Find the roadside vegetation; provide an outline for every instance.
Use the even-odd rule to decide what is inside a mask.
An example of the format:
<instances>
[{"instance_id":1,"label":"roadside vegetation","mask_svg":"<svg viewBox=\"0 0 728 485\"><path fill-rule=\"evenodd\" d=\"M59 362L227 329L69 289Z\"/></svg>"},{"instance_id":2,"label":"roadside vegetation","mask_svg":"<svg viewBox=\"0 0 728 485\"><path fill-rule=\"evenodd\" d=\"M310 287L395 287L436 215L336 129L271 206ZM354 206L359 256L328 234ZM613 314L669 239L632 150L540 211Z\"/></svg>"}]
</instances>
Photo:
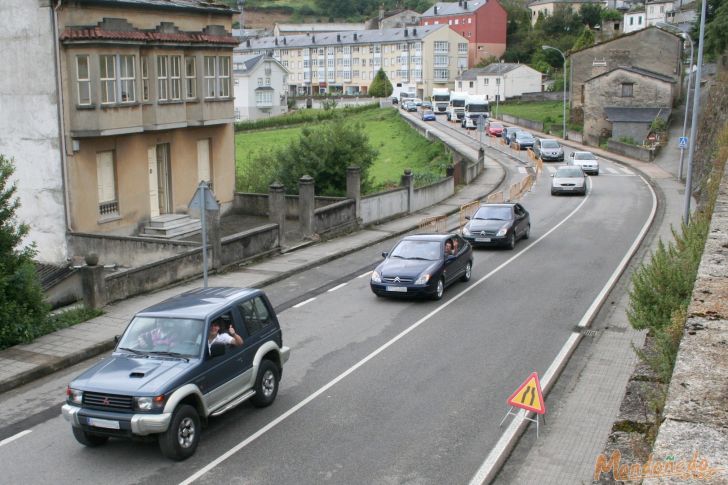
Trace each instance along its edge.
<instances>
[{"instance_id":1,"label":"roadside vegetation","mask_svg":"<svg viewBox=\"0 0 728 485\"><path fill-rule=\"evenodd\" d=\"M277 179L283 183L284 176L289 182L285 184L288 193L297 193L294 181L304 174L310 175L316 179L316 194L321 195L342 195L345 191L345 183L328 192L323 191L330 184L321 178L321 170L318 178L312 173L282 172L278 161L289 159L288 151L301 151L301 145L311 147L317 138L330 141L329 153L337 145L350 144L352 140L341 142L331 136L350 137L350 132L337 132L332 126L343 125L354 126L365 138L365 147L370 147L374 154L371 165L367 167L368 181L363 184L365 194L399 185L399 180L405 169L411 169L415 177L415 182L418 186L433 182L443 177L447 166L451 161L442 143L429 141L417 133L401 119L396 109L366 109L354 114L347 113L343 110L330 110L335 116L329 121L272 130L243 131L236 134L236 155L237 191L267 193L269 184ZM336 169L345 177L346 167L357 161L357 153L353 154L341 160ZM304 167L313 171L314 167Z\"/></svg>"},{"instance_id":2,"label":"roadside vegetation","mask_svg":"<svg viewBox=\"0 0 728 485\"><path fill-rule=\"evenodd\" d=\"M503 114L507 114L513 116L530 120L542 122L545 129L551 124L562 126L563 120L563 101L557 101L521 102L515 101L500 103L496 114L495 105L491 103L491 111L497 117ZM569 110L569 106L567 103L567 117Z\"/></svg>"}]
</instances>

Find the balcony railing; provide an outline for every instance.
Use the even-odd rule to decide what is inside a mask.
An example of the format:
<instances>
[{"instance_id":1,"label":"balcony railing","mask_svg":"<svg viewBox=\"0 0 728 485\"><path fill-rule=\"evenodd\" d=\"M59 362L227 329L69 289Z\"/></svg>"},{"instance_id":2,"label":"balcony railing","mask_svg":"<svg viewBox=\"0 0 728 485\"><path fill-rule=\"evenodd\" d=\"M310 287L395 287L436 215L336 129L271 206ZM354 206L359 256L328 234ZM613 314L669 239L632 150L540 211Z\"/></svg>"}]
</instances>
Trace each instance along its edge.
<instances>
[{"instance_id":1,"label":"balcony railing","mask_svg":"<svg viewBox=\"0 0 728 485\"><path fill-rule=\"evenodd\" d=\"M119 214L118 200L111 201L105 202L99 204L99 214L102 218L107 217L118 216Z\"/></svg>"}]
</instances>

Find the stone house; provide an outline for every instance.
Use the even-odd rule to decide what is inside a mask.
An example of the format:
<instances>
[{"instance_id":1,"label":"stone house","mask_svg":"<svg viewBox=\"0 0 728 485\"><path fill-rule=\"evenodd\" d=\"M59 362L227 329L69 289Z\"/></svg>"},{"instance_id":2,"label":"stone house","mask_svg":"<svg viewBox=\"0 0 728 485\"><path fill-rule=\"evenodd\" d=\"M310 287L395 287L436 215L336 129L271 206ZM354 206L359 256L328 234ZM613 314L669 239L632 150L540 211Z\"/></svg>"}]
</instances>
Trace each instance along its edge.
<instances>
[{"instance_id":1,"label":"stone house","mask_svg":"<svg viewBox=\"0 0 728 485\"><path fill-rule=\"evenodd\" d=\"M681 58L683 42L681 37L655 27L649 27L644 29L620 36L592 46L570 53L570 84L571 120L579 123L584 121L583 107L586 97L583 87L586 81L621 66L632 66L677 80L673 100L667 105L671 107L676 98L680 96Z\"/></svg>"},{"instance_id":2,"label":"stone house","mask_svg":"<svg viewBox=\"0 0 728 485\"><path fill-rule=\"evenodd\" d=\"M235 55L233 67L235 101L234 101L236 121L247 120L255 120L287 113L288 87L288 70L276 59L262 55L245 58Z\"/></svg>"},{"instance_id":3,"label":"stone house","mask_svg":"<svg viewBox=\"0 0 728 485\"><path fill-rule=\"evenodd\" d=\"M672 77L638 68L622 66L591 78L584 83L584 142L596 146L602 138L612 138L618 140L625 137L641 143L650 131L650 125L657 115L666 121L669 116L677 85L676 80Z\"/></svg>"}]
</instances>

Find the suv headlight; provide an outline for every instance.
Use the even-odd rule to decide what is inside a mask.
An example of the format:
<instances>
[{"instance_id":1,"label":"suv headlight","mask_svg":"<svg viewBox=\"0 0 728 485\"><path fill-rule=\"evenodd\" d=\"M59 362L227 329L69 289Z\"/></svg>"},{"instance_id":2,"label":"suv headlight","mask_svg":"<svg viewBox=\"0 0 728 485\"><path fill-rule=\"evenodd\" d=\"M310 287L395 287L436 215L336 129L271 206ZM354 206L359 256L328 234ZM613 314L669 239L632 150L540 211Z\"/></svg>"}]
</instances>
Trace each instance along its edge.
<instances>
[{"instance_id":1,"label":"suv headlight","mask_svg":"<svg viewBox=\"0 0 728 485\"><path fill-rule=\"evenodd\" d=\"M423 285L428 283L430 279L431 275L429 274L423 274L416 280L414 284L419 285Z\"/></svg>"},{"instance_id":2,"label":"suv headlight","mask_svg":"<svg viewBox=\"0 0 728 485\"><path fill-rule=\"evenodd\" d=\"M159 396L150 396L134 397L133 401L135 409L142 411L151 411L155 410L160 409L164 406L165 398L164 394Z\"/></svg>"},{"instance_id":3,"label":"suv headlight","mask_svg":"<svg viewBox=\"0 0 728 485\"><path fill-rule=\"evenodd\" d=\"M374 272L373 270L371 277L371 281L375 283L381 283L381 275L375 270Z\"/></svg>"},{"instance_id":4,"label":"suv headlight","mask_svg":"<svg viewBox=\"0 0 728 485\"><path fill-rule=\"evenodd\" d=\"M80 405L82 404L83 395L83 391L75 389L68 387L67 390L67 396L69 403Z\"/></svg>"},{"instance_id":5,"label":"suv headlight","mask_svg":"<svg viewBox=\"0 0 728 485\"><path fill-rule=\"evenodd\" d=\"M497 237L501 237L505 236L508 230L508 226L502 226L498 231L496 235Z\"/></svg>"}]
</instances>

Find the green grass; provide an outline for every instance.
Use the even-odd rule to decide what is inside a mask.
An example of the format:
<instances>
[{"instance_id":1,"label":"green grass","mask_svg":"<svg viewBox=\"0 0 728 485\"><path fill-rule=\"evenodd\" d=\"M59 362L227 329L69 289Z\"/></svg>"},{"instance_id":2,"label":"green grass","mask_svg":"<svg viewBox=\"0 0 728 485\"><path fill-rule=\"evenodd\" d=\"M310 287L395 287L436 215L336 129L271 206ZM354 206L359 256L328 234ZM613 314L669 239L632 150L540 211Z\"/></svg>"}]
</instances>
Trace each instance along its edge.
<instances>
[{"instance_id":1,"label":"green grass","mask_svg":"<svg viewBox=\"0 0 728 485\"><path fill-rule=\"evenodd\" d=\"M415 175L416 185L425 184L444 176L445 168L450 160L441 144L428 141L403 121L396 110L388 109L374 109L348 116L346 121L361 122L372 146L378 151L378 155L369 173L376 190L397 185L404 170L410 168ZM288 128L240 132L236 133L236 171L238 183L237 189L245 191L244 174L255 168L250 166L256 155L261 152L279 148L285 146L298 137L303 126Z\"/></svg>"},{"instance_id":2,"label":"green grass","mask_svg":"<svg viewBox=\"0 0 728 485\"><path fill-rule=\"evenodd\" d=\"M519 102L501 103L498 108L498 114L507 114L518 117L550 124L559 124L563 123L563 102L559 101L545 101L541 102L517 103ZM495 105L490 108L495 112ZM566 108L568 113L569 108L568 103Z\"/></svg>"}]
</instances>

